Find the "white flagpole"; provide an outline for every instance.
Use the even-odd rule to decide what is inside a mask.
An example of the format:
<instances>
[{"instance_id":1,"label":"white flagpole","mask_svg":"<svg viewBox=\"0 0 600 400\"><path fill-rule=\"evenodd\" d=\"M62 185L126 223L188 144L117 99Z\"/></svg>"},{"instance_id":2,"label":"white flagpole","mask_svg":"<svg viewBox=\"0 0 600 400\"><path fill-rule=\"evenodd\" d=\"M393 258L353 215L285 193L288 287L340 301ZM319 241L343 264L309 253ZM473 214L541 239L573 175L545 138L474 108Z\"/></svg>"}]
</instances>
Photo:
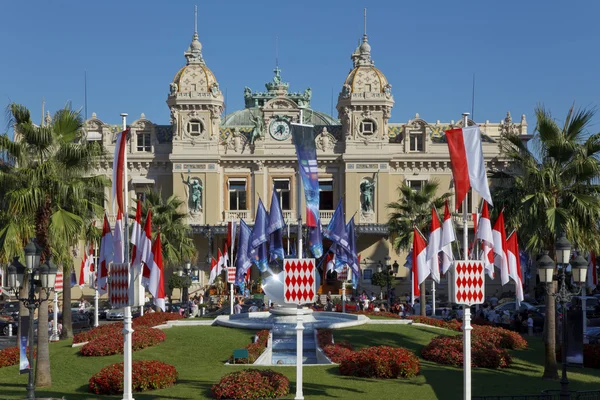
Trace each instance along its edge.
<instances>
[{"instance_id":1,"label":"white flagpole","mask_svg":"<svg viewBox=\"0 0 600 400\"><path fill-rule=\"evenodd\" d=\"M123 400L133 400L132 391L132 335L133 331L132 326L132 321L131 308L128 304L124 309L124 325L123 329L124 341L124 369L123 392ZM124 153L123 177L124 197L124 208L123 212L124 224L123 238L128 238L128 189L127 166L127 147ZM125 240L123 254L124 261L129 265L129 240ZM126 121L127 113L121 113L122 121L122 128L124 132L127 128ZM123 136L120 140L125 140L125 147L127 144L127 137ZM129 274L131 274L128 267Z\"/></svg>"},{"instance_id":2,"label":"white flagpole","mask_svg":"<svg viewBox=\"0 0 600 400\"><path fill-rule=\"evenodd\" d=\"M464 400L471 400L471 329L472 331L471 323L470 306L464 304L463 309L463 333L464 331L463 341L464 365L463 363L464 393ZM468 212L467 208L468 202L468 192L467 195L463 201L463 259L468 261L468 227L467 223L468 217ZM463 128L467 128L469 113L463 113Z\"/></svg>"},{"instance_id":3,"label":"white flagpole","mask_svg":"<svg viewBox=\"0 0 600 400\"><path fill-rule=\"evenodd\" d=\"M96 240L94 246L94 272L95 276L94 281L94 327L99 327L99 297L97 280L98 272L99 265L98 264L99 257L98 256L98 245Z\"/></svg>"},{"instance_id":4,"label":"white flagpole","mask_svg":"<svg viewBox=\"0 0 600 400\"><path fill-rule=\"evenodd\" d=\"M297 336L296 359L296 391L295 400L300 400L304 399L303 392L303 332L304 328L303 326L302 305L297 305L297 323L296 330ZM297 248L297 259L302 259L303 257L302 219L301 194L301 178L300 169L298 169L297 186L297 218L298 229ZM302 124L302 108L300 111L300 124Z\"/></svg>"},{"instance_id":5,"label":"white flagpole","mask_svg":"<svg viewBox=\"0 0 600 400\"><path fill-rule=\"evenodd\" d=\"M230 304L230 315L233 315L234 299L234 283L230 283L230 299L231 297ZM233 253L234 241L230 239L232 247L229 251L231 251L231 256L227 258L230 265L228 267L232 265L231 261L233 257ZM232 228L232 230L234 225L233 222L233 217L231 221ZM229 277L229 272L227 269L227 274ZM232 233L232 237L233 235L233 231Z\"/></svg>"}]
</instances>

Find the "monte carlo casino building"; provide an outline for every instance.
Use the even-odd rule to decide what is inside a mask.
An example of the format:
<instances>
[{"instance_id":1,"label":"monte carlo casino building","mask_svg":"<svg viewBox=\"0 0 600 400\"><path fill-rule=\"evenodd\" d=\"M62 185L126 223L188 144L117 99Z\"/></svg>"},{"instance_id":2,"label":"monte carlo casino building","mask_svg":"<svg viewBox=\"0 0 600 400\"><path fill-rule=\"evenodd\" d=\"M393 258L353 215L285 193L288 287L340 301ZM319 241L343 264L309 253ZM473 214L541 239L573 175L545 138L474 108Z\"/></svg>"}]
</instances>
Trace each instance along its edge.
<instances>
[{"instance_id":1,"label":"monte carlo casino building","mask_svg":"<svg viewBox=\"0 0 600 400\"><path fill-rule=\"evenodd\" d=\"M371 57L371 47L365 34L361 43L350 56L349 73L341 70L335 117L311 108L311 89L292 93L277 67L264 92L244 88L245 108L223 116L224 98L217 78L220 71L212 71L204 58L198 35L194 33L192 41L185 53L185 63L168 85L165 81L166 101L170 114L170 125L157 125L143 114L129 123L132 137L127 148L130 199L150 188L161 189L164 196L174 194L187 201L185 210L198 252L197 266L202 269L198 285L206 284L210 267L206 260L224 245L228 221L243 219L252 227L259 198L269 207L273 189L277 191L284 216L290 226L291 240L296 240L298 207L304 211L304 204L298 204L298 164L289 123L314 124L319 174L321 222L325 225L329 222L339 199L342 198L347 219L355 215L358 251L362 255L360 289L379 291L370 285L370 279L381 263L384 267L388 256L400 265L397 275L397 294L410 291L408 270L403 267L406 254L396 254L392 248L386 225L388 217L387 203L397 200L397 187L404 181L417 190L429 178L440 181L440 191L451 191L450 161L444 130L462 126L461 116L457 114L457 121L425 121L417 115L407 122L390 123L394 102L392 87ZM485 159L488 169L502 168L505 164L499 157L499 137L508 131L527 136L527 124L524 115L515 123L508 114L498 123L480 122ZM110 155L114 152L116 134L121 126L102 121L94 114L84 124L88 140L101 140ZM190 191L195 180L202 186L200 202L195 207ZM99 163L99 172L112 177L112 158ZM339 283L329 278L320 290L338 293ZM468 198L469 215L476 210L479 200L477 193ZM365 204L364 188L372 185L372 204ZM113 202L107 187L106 198ZM114 227L114 215L108 215Z\"/></svg>"}]
</instances>

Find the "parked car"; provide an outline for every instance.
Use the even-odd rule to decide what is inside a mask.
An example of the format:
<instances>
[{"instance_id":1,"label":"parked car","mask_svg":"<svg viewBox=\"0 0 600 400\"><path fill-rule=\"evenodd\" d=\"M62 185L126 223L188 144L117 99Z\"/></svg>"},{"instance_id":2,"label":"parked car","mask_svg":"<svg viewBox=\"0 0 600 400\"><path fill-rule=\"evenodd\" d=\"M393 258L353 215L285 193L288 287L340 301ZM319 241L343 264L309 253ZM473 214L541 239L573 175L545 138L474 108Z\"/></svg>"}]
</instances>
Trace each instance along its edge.
<instances>
[{"instance_id":1,"label":"parked car","mask_svg":"<svg viewBox=\"0 0 600 400\"><path fill-rule=\"evenodd\" d=\"M600 316L600 304L598 298L591 296L574 296L571 302L567 305L569 309L575 307L581 309L583 299L585 299L586 313L587 317L596 317Z\"/></svg>"},{"instance_id":2,"label":"parked car","mask_svg":"<svg viewBox=\"0 0 600 400\"><path fill-rule=\"evenodd\" d=\"M111 309L107 311L106 315L106 319L109 320L123 320L124 318L124 308L114 308L116 309ZM132 318L136 318L136 317L140 316L141 312L140 311L140 307L132 307L131 310Z\"/></svg>"},{"instance_id":3,"label":"parked car","mask_svg":"<svg viewBox=\"0 0 600 400\"><path fill-rule=\"evenodd\" d=\"M12 302L7 302L5 303L0 311L0 316L6 316L11 317L15 319L17 319L19 315L19 302L17 301L10 301Z\"/></svg>"},{"instance_id":4,"label":"parked car","mask_svg":"<svg viewBox=\"0 0 600 400\"><path fill-rule=\"evenodd\" d=\"M585 344L587 338L587 343L592 344L600 344L600 327L588 327L586 330L584 338L584 342Z\"/></svg>"},{"instance_id":5,"label":"parked car","mask_svg":"<svg viewBox=\"0 0 600 400\"><path fill-rule=\"evenodd\" d=\"M499 305L494 309L498 312L508 311L512 313L513 312L517 311L516 301L509 301L511 302L506 302ZM521 312L529 311L533 311L537 312L536 306L530 303L526 302L520 302L520 305L518 311Z\"/></svg>"},{"instance_id":6,"label":"parked car","mask_svg":"<svg viewBox=\"0 0 600 400\"><path fill-rule=\"evenodd\" d=\"M12 334L15 335L17 334L18 323L10 317L6 317L8 318L0 318L0 333L5 336L9 335L10 326L12 325Z\"/></svg>"},{"instance_id":7,"label":"parked car","mask_svg":"<svg viewBox=\"0 0 600 400\"><path fill-rule=\"evenodd\" d=\"M106 315L109 309L110 311L111 307L110 304L107 300L103 300L98 302L98 318L102 320L106 319ZM92 316L92 320L95 310L94 306L93 305L89 311L89 312Z\"/></svg>"}]
</instances>

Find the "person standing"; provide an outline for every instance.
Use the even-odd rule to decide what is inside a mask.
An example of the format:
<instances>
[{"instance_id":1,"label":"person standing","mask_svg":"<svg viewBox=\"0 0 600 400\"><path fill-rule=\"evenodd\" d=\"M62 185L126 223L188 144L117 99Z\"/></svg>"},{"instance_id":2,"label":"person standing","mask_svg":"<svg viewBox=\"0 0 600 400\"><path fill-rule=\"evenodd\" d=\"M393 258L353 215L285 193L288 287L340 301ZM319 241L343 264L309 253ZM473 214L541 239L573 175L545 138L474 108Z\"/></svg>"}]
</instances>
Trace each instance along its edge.
<instances>
[{"instance_id":1,"label":"person standing","mask_svg":"<svg viewBox=\"0 0 600 400\"><path fill-rule=\"evenodd\" d=\"M532 315L530 312L528 315L527 322L528 336L533 336L533 331L534 325Z\"/></svg>"},{"instance_id":2,"label":"person standing","mask_svg":"<svg viewBox=\"0 0 600 400\"><path fill-rule=\"evenodd\" d=\"M239 300L236 299L236 304L234 306L234 314L241 314L242 310L242 307Z\"/></svg>"}]
</instances>

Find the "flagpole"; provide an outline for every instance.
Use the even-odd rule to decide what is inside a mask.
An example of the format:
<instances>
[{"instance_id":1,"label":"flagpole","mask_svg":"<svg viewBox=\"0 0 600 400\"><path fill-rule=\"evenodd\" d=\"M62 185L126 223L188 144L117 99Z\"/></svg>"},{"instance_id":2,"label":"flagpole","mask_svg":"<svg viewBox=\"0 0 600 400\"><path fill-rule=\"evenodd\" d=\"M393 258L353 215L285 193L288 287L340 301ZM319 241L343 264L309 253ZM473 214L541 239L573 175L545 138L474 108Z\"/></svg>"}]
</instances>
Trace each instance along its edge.
<instances>
[{"instance_id":1,"label":"flagpole","mask_svg":"<svg viewBox=\"0 0 600 400\"><path fill-rule=\"evenodd\" d=\"M96 240L94 243L94 271L95 275L94 282L94 328L99 326L99 303L98 282L98 267L99 269L98 261L99 257L98 256L98 244Z\"/></svg>"},{"instance_id":2,"label":"flagpole","mask_svg":"<svg viewBox=\"0 0 600 400\"><path fill-rule=\"evenodd\" d=\"M132 391L132 335L133 331L132 326L132 321L131 308L128 304L124 309L124 325L123 329L124 341L124 365L123 396L123 400L133 400ZM128 225L128 192L127 163L127 146L124 154L123 168L124 208L123 212L124 224L124 230L123 237L127 239ZM125 240L123 248L123 260L129 265L129 240ZM122 135L126 135L127 124L126 123L127 113L121 113L122 121L122 127L123 131ZM120 140L125 140L125 147L127 144L127 137L123 136ZM129 275L130 272L128 267Z\"/></svg>"},{"instance_id":3,"label":"flagpole","mask_svg":"<svg viewBox=\"0 0 600 400\"><path fill-rule=\"evenodd\" d=\"M470 306L466 305L463 305L463 333L463 344L464 362L463 366L464 382L464 400L471 400L471 329L472 331L471 323ZM467 208L468 202L468 192L463 201L463 259L468 261L468 227L467 223L468 217L468 212ZM469 113L463 113L463 128L467 128Z\"/></svg>"},{"instance_id":4,"label":"flagpole","mask_svg":"<svg viewBox=\"0 0 600 400\"><path fill-rule=\"evenodd\" d=\"M232 281L230 284L230 299L231 297L230 304L230 315L233 315L234 299L234 284ZM233 265L230 260L234 259L233 258L234 241L230 239L231 245L231 249L228 251L231 251L231 257L228 257L229 265ZM232 230L234 225L233 222L233 217L231 221L232 228ZM234 235L233 230L230 234L233 236ZM229 277L229 271L227 268L227 274Z\"/></svg>"},{"instance_id":5,"label":"flagpole","mask_svg":"<svg viewBox=\"0 0 600 400\"><path fill-rule=\"evenodd\" d=\"M296 352L296 389L295 400L300 400L304 399L303 392L303 334L304 326L303 328L302 305L297 305L297 316L296 337L297 341ZM297 258L302 260L303 256L302 249L303 244L302 231L301 182L300 169L298 169L297 180L297 221L298 227L297 250ZM302 124L302 109L300 109L300 124Z\"/></svg>"}]
</instances>

